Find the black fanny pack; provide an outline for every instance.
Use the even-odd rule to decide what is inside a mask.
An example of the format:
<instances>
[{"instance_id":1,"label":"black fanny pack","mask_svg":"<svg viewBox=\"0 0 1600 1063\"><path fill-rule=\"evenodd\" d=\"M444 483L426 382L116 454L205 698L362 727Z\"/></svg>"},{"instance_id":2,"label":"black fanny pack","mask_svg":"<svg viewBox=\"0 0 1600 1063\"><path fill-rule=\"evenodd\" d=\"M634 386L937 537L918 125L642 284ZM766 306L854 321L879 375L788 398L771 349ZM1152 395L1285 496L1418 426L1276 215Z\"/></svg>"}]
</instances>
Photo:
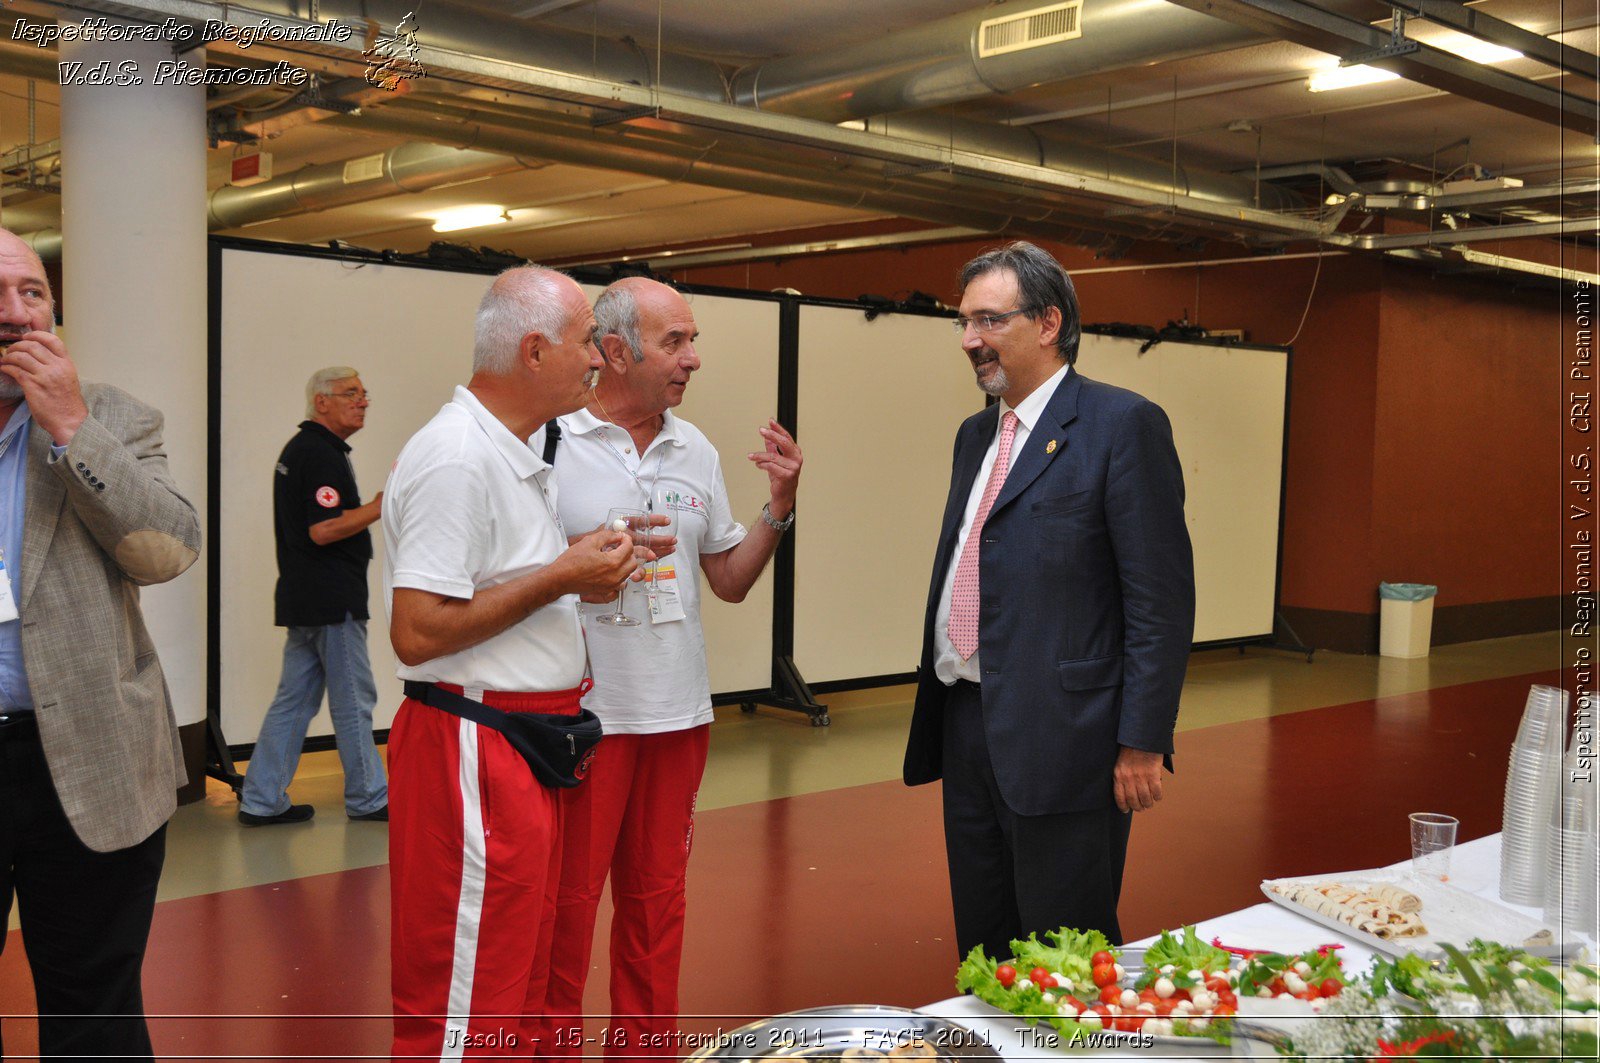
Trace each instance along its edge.
<instances>
[{"instance_id":1,"label":"black fanny pack","mask_svg":"<svg viewBox=\"0 0 1600 1063\"><path fill-rule=\"evenodd\" d=\"M603 736L601 720L587 708L575 715L505 712L444 689L433 683L406 680L403 687L406 697L500 732L527 763L535 778L543 785L554 788L574 788L587 777L595 748Z\"/></svg>"}]
</instances>

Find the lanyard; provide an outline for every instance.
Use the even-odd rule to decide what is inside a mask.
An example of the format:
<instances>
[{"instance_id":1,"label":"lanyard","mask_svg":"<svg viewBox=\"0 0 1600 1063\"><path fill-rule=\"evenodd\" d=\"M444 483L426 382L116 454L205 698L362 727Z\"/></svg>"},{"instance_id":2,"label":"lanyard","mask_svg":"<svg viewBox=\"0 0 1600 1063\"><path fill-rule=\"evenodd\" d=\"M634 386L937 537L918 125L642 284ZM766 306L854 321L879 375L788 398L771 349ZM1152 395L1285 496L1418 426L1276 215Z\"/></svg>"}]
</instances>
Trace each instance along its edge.
<instances>
[{"instance_id":1,"label":"lanyard","mask_svg":"<svg viewBox=\"0 0 1600 1063\"><path fill-rule=\"evenodd\" d=\"M626 458L609 439L608 431L609 425L603 425L599 430L600 439L621 465L624 470L645 495L646 503L646 512L653 514L655 494L664 463L667 443L662 442L658 451L656 468L648 489L646 489L639 475L630 468ZM641 455L641 468L644 456Z\"/></svg>"}]
</instances>

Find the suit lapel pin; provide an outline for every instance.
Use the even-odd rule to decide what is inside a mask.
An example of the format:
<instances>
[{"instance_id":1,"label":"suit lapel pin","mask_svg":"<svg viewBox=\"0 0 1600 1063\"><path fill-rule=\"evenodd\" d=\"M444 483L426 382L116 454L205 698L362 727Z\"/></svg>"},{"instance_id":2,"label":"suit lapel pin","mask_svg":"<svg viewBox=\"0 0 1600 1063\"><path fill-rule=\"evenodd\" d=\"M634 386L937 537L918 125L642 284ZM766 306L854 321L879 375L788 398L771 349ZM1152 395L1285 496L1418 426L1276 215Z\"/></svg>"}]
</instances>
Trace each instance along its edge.
<instances>
[{"instance_id":1,"label":"suit lapel pin","mask_svg":"<svg viewBox=\"0 0 1600 1063\"><path fill-rule=\"evenodd\" d=\"M1051 439L1047 444L1045 448L1045 454L1053 454L1057 448L1057 442L1055 439Z\"/></svg>"}]
</instances>

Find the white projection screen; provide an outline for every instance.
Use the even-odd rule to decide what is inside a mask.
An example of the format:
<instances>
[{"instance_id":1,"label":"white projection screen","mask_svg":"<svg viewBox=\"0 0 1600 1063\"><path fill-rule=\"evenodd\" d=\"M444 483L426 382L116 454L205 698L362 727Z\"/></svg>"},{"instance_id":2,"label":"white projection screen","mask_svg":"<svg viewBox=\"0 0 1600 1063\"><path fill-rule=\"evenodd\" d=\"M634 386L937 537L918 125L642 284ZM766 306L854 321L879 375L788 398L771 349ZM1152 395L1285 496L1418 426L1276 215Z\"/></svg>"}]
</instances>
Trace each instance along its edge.
<instances>
[{"instance_id":1,"label":"white projection screen","mask_svg":"<svg viewBox=\"0 0 1600 1063\"><path fill-rule=\"evenodd\" d=\"M889 315L868 322L860 309L805 306L800 317L799 426L807 463L801 498L805 524L796 544L795 662L806 681L819 684L911 672L917 664L933 551L948 489L954 432L960 421L983 406L948 319ZM1288 357L1286 350L1162 342L1140 356L1141 340L1084 335L1077 366L1084 375L1138 391L1164 407L1171 418L1187 487L1186 515L1196 555L1197 600L1196 643L1262 638L1273 633Z\"/></svg>"},{"instance_id":2,"label":"white projection screen","mask_svg":"<svg viewBox=\"0 0 1600 1063\"><path fill-rule=\"evenodd\" d=\"M326 365L353 365L374 397L365 429L351 438L353 463L364 499L380 489L399 450L469 376L473 314L491 278L483 275L227 247L221 254L220 299L220 523L213 531L220 549L220 694L222 734L230 744L252 743L276 688L284 633L273 625L273 591L276 578L271 493L273 464L304 415L304 384L311 373ZM722 455L734 514L748 524L766 497L766 479L743 458L760 443L755 428L776 410L779 306L773 301L696 295L693 301L703 363L679 412L699 425ZM771 676L772 578L769 572L737 608L713 601L704 612L713 686L718 691L766 689ZM374 528L376 556L369 570L369 643L379 694L374 726L387 729L401 698L381 596L382 540ZM332 734L326 712L313 721L311 735Z\"/></svg>"}]
</instances>

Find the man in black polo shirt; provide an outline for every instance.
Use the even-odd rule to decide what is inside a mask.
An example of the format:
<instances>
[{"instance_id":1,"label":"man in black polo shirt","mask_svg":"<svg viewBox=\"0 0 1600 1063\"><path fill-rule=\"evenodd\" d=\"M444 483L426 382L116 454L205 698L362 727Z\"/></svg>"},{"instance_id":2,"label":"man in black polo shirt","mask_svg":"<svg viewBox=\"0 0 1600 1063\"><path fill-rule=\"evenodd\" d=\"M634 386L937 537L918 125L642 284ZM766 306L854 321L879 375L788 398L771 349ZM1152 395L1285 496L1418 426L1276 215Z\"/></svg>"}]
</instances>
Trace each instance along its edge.
<instances>
[{"instance_id":1,"label":"man in black polo shirt","mask_svg":"<svg viewBox=\"0 0 1600 1063\"><path fill-rule=\"evenodd\" d=\"M247 826L303 822L315 815L312 804L292 804L287 796L310 721L319 710L325 688L345 779L345 807L351 820L387 821L387 783L371 730L376 694L367 648L367 566L373 552L368 527L380 518L382 492L362 506L345 440L363 427L369 399L355 369L340 366L318 370L307 383L307 417L279 457L274 478L275 537L279 577L276 589L276 625L288 628L279 688L261 728L247 771L238 817Z\"/></svg>"}]
</instances>

